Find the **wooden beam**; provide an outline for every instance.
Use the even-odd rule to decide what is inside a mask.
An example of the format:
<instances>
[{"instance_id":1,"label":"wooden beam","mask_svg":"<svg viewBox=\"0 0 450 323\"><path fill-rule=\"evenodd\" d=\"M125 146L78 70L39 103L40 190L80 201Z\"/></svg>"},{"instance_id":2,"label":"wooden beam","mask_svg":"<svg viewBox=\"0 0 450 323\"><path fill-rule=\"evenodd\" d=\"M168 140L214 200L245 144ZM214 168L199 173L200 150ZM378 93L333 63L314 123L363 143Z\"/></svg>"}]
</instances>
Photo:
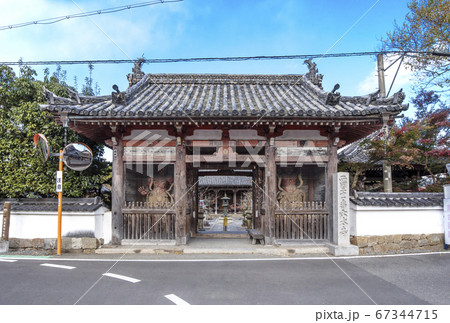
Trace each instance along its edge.
<instances>
[{"instance_id":1,"label":"wooden beam","mask_svg":"<svg viewBox=\"0 0 450 323\"><path fill-rule=\"evenodd\" d=\"M249 177L253 176L253 174L252 170L240 171L236 171L233 169L219 169L215 171L205 171L199 170L198 172L198 176L249 176Z\"/></svg>"}]
</instances>

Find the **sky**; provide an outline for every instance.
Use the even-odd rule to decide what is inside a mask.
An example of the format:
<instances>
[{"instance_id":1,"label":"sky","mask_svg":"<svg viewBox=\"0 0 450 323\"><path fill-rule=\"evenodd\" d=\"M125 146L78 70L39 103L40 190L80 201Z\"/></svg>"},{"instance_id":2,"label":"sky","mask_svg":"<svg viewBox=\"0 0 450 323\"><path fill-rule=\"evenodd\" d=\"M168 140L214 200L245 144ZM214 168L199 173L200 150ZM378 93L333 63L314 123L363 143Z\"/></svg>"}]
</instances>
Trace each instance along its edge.
<instances>
[{"instance_id":1,"label":"sky","mask_svg":"<svg viewBox=\"0 0 450 323\"><path fill-rule=\"evenodd\" d=\"M185 0L181 2L158 4L119 12L65 20L54 24L29 26L0 31L0 62L10 61L67 60L155 58L178 58L314 54L377 51L380 47L380 39L393 29L394 20L401 24L408 10L406 0ZM144 2L140 0L107 1L89 0L0 0L0 26L11 25L19 23ZM324 90L331 91L336 83L340 84L339 92L343 95L363 95L376 91L378 87L375 57L315 58L319 72L324 75L323 84ZM152 64L144 64L143 71L147 73L214 73L237 74L307 74L307 69L302 60L259 60L261 61ZM111 93L113 84L117 84L120 90L124 90L129 86L125 75L131 72L132 64L99 64L94 66L93 77L103 95ZM79 90L89 73L87 65L62 65L62 69L67 71L67 83L72 86L76 75ZM390 95L403 88L410 100L409 85L410 73L405 69L401 68ZM386 85L388 89L397 68L396 64L386 72ZM42 80L45 66L34 66ZM56 66L49 66L51 72L55 70Z\"/></svg>"}]
</instances>

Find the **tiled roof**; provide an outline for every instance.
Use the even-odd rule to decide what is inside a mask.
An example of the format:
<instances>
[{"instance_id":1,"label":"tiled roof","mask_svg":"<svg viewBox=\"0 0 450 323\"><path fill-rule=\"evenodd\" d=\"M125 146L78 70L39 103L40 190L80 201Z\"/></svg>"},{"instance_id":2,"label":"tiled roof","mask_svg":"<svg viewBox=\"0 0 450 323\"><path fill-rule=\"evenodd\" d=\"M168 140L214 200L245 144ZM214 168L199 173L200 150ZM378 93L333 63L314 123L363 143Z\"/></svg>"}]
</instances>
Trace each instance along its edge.
<instances>
[{"instance_id":1,"label":"tiled roof","mask_svg":"<svg viewBox=\"0 0 450 323\"><path fill-rule=\"evenodd\" d=\"M395 193L373 192L357 192L354 197L350 197L351 202L359 206L368 206L391 207L416 207L439 206L443 205L444 193Z\"/></svg>"},{"instance_id":2,"label":"tiled roof","mask_svg":"<svg viewBox=\"0 0 450 323\"><path fill-rule=\"evenodd\" d=\"M46 94L49 104L40 106L54 113L67 113L71 115L108 117L171 117L176 116L187 117L216 117L220 116L233 117L258 117L264 115L270 117L310 117L319 118L378 115L383 112L390 112L395 114L407 109L407 105L401 105L405 95L401 91L389 98L380 98L376 93L365 96L354 97L340 96L339 93L327 92L311 82L307 75L238 75L196 74L146 74L140 81L123 92L113 93L109 96L87 97L72 93L70 99L59 97L46 90Z\"/></svg>"},{"instance_id":3,"label":"tiled roof","mask_svg":"<svg viewBox=\"0 0 450 323\"><path fill-rule=\"evenodd\" d=\"M338 151L338 157L339 161L354 163L367 163L369 160L369 152L366 144L365 146L364 141L369 140L373 140L381 136L383 132L383 129L380 129L365 137L344 147ZM381 162L377 163L381 165Z\"/></svg>"},{"instance_id":4,"label":"tiled roof","mask_svg":"<svg viewBox=\"0 0 450 323\"><path fill-rule=\"evenodd\" d=\"M40 199L16 199L0 200L1 206L6 202L11 202L11 211L28 212L38 211L45 212L56 212L58 209L58 200L53 198L44 198ZM63 198L63 212L94 212L99 208L103 206L102 202L100 198L96 197L97 198Z\"/></svg>"},{"instance_id":5,"label":"tiled roof","mask_svg":"<svg viewBox=\"0 0 450 323\"><path fill-rule=\"evenodd\" d=\"M199 183L198 181L199 186L222 187L246 187L246 186L250 187L252 184L252 178L245 176L199 176Z\"/></svg>"}]
</instances>

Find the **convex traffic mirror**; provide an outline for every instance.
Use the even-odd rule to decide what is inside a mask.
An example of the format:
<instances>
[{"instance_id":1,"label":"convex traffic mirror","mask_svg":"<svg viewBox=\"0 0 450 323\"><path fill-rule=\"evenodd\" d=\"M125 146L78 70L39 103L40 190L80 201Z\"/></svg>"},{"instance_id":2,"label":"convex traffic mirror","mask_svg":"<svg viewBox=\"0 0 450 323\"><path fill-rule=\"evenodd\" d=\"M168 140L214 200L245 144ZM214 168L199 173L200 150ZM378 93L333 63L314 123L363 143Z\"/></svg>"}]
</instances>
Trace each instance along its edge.
<instances>
[{"instance_id":1,"label":"convex traffic mirror","mask_svg":"<svg viewBox=\"0 0 450 323\"><path fill-rule=\"evenodd\" d=\"M48 159L50 152L48 142L44 134L35 134L33 139L35 148L37 149L37 153L38 157L41 161L46 162Z\"/></svg>"},{"instance_id":2,"label":"convex traffic mirror","mask_svg":"<svg viewBox=\"0 0 450 323\"><path fill-rule=\"evenodd\" d=\"M63 161L66 166L71 169L77 171L82 171L88 168L92 164L93 158L93 154L91 149L86 145L82 143L71 143L64 148L63 153Z\"/></svg>"}]
</instances>

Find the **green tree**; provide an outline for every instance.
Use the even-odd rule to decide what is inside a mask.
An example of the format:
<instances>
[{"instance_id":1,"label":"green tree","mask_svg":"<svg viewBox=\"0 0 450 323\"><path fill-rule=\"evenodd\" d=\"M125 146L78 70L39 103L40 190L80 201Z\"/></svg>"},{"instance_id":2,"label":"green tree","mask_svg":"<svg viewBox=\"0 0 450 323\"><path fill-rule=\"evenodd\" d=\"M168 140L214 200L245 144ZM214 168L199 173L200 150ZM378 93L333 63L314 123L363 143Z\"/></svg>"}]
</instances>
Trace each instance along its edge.
<instances>
[{"instance_id":1,"label":"green tree","mask_svg":"<svg viewBox=\"0 0 450 323\"><path fill-rule=\"evenodd\" d=\"M426 88L437 87L443 92L447 92L450 82L450 0L411 0L408 5L410 11L406 16L402 26L394 22L394 31L388 32L386 38L382 38L382 50L396 50L408 52L421 52L417 54L413 54L406 59L406 63L411 69L417 73L420 88Z\"/></svg>"},{"instance_id":2,"label":"green tree","mask_svg":"<svg viewBox=\"0 0 450 323\"><path fill-rule=\"evenodd\" d=\"M445 166L450 160L450 139L449 135L450 123L450 110L433 91L426 92L422 90L413 101L417 107L416 118L412 119L407 118L403 119L400 125L394 125L386 139L380 138L366 143L369 147L370 159L372 163L381 160L387 160L393 165L404 167L413 167L413 165L422 165L431 177L434 186L441 190L435 173L446 173Z\"/></svg>"},{"instance_id":3,"label":"green tree","mask_svg":"<svg viewBox=\"0 0 450 323\"><path fill-rule=\"evenodd\" d=\"M44 81L35 80L36 72L27 66L20 66L20 73L18 77L11 68L6 66L0 66L0 197L14 198L23 197L48 197L55 196L55 179L58 161L52 157L45 163L38 160L33 145L33 136L37 133L42 133L47 137L50 146L55 152L64 147L66 137L68 142L85 142L94 152L94 161L91 167L81 173L67 169L64 174L64 195L70 197L76 197L97 196L101 194L102 184L111 180L111 166L102 158L103 152L103 146L95 143L81 136L69 129L65 129L56 123L50 113L39 109L39 103L44 103L43 86L59 96L68 96L68 86L65 82L65 72L58 67L51 77L47 69L44 73Z\"/></svg>"}]
</instances>

